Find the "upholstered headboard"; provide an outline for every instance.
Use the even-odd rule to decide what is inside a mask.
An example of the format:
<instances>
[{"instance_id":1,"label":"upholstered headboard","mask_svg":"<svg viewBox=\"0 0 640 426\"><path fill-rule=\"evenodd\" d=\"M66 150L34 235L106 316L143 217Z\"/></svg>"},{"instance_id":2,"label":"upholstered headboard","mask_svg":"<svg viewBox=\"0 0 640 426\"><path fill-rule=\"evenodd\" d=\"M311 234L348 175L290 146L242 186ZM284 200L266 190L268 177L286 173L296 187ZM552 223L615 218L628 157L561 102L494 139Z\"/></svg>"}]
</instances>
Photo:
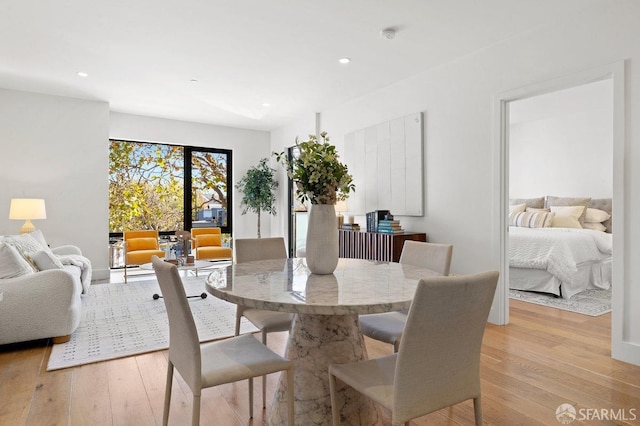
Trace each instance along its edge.
<instances>
[{"instance_id":1,"label":"upholstered headboard","mask_svg":"<svg viewBox=\"0 0 640 426\"><path fill-rule=\"evenodd\" d=\"M612 198L604 198L602 199L591 199L589 206L591 208L599 209L605 211L611 215L612 215ZM612 232L612 227L611 218L603 223L603 225L607 228L605 232L610 233Z\"/></svg>"}]
</instances>

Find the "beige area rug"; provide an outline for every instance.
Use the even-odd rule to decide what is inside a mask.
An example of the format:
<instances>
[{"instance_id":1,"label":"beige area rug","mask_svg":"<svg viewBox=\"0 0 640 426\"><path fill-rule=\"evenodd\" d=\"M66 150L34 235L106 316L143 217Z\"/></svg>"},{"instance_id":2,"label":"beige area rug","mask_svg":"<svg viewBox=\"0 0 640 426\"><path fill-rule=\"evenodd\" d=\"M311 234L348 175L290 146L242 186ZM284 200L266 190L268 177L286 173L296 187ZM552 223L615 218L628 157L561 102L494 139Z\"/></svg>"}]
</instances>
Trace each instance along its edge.
<instances>
[{"instance_id":1,"label":"beige area rug","mask_svg":"<svg viewBox=\"0 0 640 426\"><path fill-rule=\"evenodd\" d=\"M509 293L510 298L569 311L575 312L591 316L599 316L607 313L611 311L611 290L597 290L587 290L576 294L568 300L545 294L515 290L510 290Z\"/></svg>"},{"instance_id":2,"label":"beige area rug","mask_svg":"<svg viewBox=\"0 0 640 426\"><path fill-rule=\"evenodd\" d=\"M154 300L152 296L156 293L161 294L157 280L146 280L112 284L95 284L90 287L89 293L82 298L83 309L80 324L67 343L54 345L48 363L47 370L53 370L129 356L168 348L169 332L165 306L162 299ZM229 337L234 335L236 305L209 295L204 299L199 297L190 299L190 304L201 342ZM187 295L198 295L205 292L204 276L183 278L185 288ZM255 327L243 317L240 332L245 333L258 331Z\"/></svg>"}]
</instances>

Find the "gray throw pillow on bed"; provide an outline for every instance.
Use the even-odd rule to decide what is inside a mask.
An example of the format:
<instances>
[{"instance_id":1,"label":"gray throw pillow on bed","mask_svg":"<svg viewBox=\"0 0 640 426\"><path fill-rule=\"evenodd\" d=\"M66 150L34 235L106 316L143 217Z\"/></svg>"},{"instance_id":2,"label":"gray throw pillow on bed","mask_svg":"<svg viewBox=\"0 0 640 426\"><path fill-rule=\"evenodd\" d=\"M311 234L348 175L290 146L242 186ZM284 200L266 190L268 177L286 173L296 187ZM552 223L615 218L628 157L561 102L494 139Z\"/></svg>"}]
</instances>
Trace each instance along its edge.
<instances>
[{"instance_id":1,"label":"gray throw pillow on bed","mask_svg":"<svg viewBox=\"0 0 640 426\"><path fill-rule=\"evenodd\" d=\"M509 202L510 205L526 204L527 208L544 208L544 197L539 197L537 198L522 198L510 199Z\"/></svg>"}]
</instances>

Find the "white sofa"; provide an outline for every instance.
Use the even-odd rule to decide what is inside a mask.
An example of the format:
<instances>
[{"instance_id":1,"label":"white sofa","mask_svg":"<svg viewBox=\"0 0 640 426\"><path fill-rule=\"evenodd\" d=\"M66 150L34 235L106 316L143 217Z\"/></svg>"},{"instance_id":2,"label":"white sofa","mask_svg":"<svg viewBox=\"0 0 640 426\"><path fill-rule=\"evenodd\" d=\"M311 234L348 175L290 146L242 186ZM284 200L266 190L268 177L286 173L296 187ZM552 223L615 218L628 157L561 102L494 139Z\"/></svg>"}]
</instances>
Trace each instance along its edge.
<instances>
[{"instance_id":1,"label":"white sofa","mask_svg":"<svg viewBox=\"0 0 640 426\"><path fill-rule=\"evenodd\" d=\"M24 247L19 251L14 243L23 236L0 236L0 272L5 276L12 275L8 270L7 262L13 261L22 262L11 253L19 253L28 263L28 267L20 263L23 270L8 278L0 278L0 292L2 296L0 303L0 344L5 344L45 338L54 338L54 344L67 341L80 322L81 312L81 294L87 291L91 278L91 269L90 262L82 256L80 249L74 246L64 246L51 249L47 247L42 249L50 254L51 263L47 266L33 251L27 252ZM16 250L6 247L11 244ZM36 264L32 258L40 259ZM38 269L37 265L44 269Z\"/></svg>"}]
</instances>

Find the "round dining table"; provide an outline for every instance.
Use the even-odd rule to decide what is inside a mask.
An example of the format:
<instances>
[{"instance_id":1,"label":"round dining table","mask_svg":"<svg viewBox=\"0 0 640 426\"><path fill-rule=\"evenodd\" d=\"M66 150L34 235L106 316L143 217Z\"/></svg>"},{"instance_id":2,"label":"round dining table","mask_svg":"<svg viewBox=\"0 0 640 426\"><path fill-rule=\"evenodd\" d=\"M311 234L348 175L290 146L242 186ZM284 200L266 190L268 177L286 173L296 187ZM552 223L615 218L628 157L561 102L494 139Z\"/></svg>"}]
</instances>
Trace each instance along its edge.
<instances>
[{"instance_id":1,"label":"round dining table","mask_svg":"<svg viewBox=\"0 0 640 426\"><path fill-rule=\"evenodd\" d=\"M356 259L340 259L334 273L326 275L311 274L304 258L293 258L247 262L216 269L205 278L207 291L218 298L251 308L294 313L294 319L287 344L285 356L294 363L295 425L331 425L331 407L328 376L328 365L360 361L368 358L363 336L359 328L358 315L409 309L419 279L439 275L434 271L416 266ZM342 385L337 393L343 424L382 424L381 412L373 403L354 390ZM279 381L269 416L269 425L285 425L287 418L286 393L287 384L283 376Z\"/></svg>"}]
</instances>

